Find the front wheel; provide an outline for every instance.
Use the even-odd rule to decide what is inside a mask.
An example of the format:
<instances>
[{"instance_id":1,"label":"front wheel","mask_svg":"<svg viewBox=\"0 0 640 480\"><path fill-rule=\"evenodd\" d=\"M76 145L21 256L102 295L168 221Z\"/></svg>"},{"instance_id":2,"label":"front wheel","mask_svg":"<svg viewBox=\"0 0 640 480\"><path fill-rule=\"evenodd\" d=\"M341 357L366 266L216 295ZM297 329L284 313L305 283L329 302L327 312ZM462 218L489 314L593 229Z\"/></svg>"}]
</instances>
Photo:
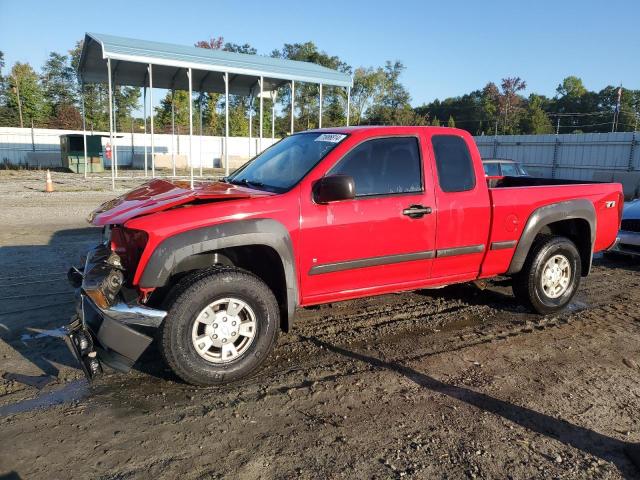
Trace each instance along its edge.
<instances>
[{"instance_id":1,"label":"front wheel","mask_svg":"<svg viewBox=\"0 0 640 480\"><path fill-rule=\"evenodd\" d=\"M161 332L160 349L166 362L175 373L186 382L198 385L215 385L241 379L252 373L261 365L275 345L279 326L279 308L274 295L264 282L253 274L239 269L227 267L215 267L188 277L177 287Z\"/></svg>"},{"instance_id":2,"label":"front wheel","mask_svg":"<svg viewBox=\"0 0 640 480\"><path fill-rule=\"evenodd\" d=\"M517 299L526 306L538 313L547 314L561 310L571 301L577 291L580 282L581 272L581 262L579 253L574 243L566 237L558 236L542 236L534 243L521 271L514 276L512 288Z\"/></svg>"}]
</instances>

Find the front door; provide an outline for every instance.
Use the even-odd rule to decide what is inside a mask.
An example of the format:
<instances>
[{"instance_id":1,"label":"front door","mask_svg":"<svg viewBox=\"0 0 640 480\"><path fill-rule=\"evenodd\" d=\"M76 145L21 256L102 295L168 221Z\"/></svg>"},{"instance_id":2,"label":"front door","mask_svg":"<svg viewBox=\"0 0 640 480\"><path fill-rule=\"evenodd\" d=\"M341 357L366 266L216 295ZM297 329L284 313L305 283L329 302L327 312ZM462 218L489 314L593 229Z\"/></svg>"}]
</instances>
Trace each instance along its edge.
<instances>
[{"instance_id":1,"label":"front door","mask_svg":"<svg viewBox=\"0 0 640 480\"><path fill-rule=\"evenodd\" d=\"M315 204L311 198L301 198L301 239L300 272L303 303L308 304L353 297L368 293L374 294L389 289L421 283L428 279L435 248L435 220L433 184L424 181L432 175L424 175L420 139L414 136L392 136L366 140L356 145L328 169L326 175L341 174L353 176L357 198L323 205Z\"/></svg>"}]
</instances>

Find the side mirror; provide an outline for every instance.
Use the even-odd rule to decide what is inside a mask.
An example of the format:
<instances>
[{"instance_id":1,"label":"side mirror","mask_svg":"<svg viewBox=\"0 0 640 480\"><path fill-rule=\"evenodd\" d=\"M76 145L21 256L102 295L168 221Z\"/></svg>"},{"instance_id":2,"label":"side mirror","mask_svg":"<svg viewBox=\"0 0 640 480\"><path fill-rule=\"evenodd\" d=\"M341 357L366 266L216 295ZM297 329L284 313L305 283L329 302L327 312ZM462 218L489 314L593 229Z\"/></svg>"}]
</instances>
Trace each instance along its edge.
<instances>
[{"instance_id":1,"label":"side mirror","mask_svg":"<svg viewBox=\"0 0 640 480\"><path fill-rule=\"evenodd\" d=\"M319 204L324 204L337 201L354 199L355 195L355 186L353 177L346 175L331 175L318 179L313 185L312 190L313 200Z\"/></svg>"}]
</instances>

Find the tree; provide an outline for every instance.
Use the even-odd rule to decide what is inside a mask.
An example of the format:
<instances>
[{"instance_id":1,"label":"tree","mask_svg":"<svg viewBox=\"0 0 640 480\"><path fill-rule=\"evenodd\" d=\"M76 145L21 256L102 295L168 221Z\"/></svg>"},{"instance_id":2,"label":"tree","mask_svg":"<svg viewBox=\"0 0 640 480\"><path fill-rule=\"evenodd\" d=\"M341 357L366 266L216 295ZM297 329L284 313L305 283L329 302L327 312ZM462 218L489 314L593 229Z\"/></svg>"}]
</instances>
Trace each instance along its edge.
<instances>
[{"instance_id":1,"label":"tree","mask_svg":"<svg viewBox=\"0 0 640 480\"><path fill-rule=\"evenodd\" d=\"M354 124L359 125L367 112L372 106L379 101L383 93L384 89L385 76L382 68L375 69L371 67L368 68L360 67L354 71L353 84L351 92L351 115Z\"/></svg>"},{"instance_id":2,"label":"tree","mask_svg":"<svg viewBox=\"0 0 640 480\"><path fill-rule=\"evenodd\" d=\"M384 76L383 89L378 101L370 110L371 112L367 119L369 123L387 125L403 125L420 122L426 122L425 117L411 108L409 103L411 98L409 93L399 79L401 74L405 68L403 64L399 61L392 62L387 61L383 70ZM407 108L411 109L414 115L409 115Z\"/></svg>"},{"instance_id":3,"label":"tree","mask_svg":"<svg viewBox=\"0 0 640 480\"><path fill-rule=\"evenodd\" d=\"M454 118L450 114L448 121L447 126L451 128L455 128L456 126Z\"/></svg>"},{"instance_id":4,"label":"tree","mask_svg":"<svg viewBox=\"0 0 640 480\"><path fill-rule=\"evenodd\" d=\"M77 103L81 104L82 100L81 95L84 90L85 115L86 125L89 130L108 130L108 94L106 85L102 83L92 84L86 84L81 88L81 81L77 70L82 50L83 40L79 40L76 44L74 48L69 51L70 63L75 76L77 87L79 91Z\"/></svg>"},{"instance_id":5,"label":"tree","mask_svg":"<svg viewBox=\"0 0 640 480\"><path fill-rule=\"evenodd\" d=\"M500 102L501 112L504 116L503 132L506 134L515 134L519 133L518 126L523 109L523 99L518 93L526 88L526 82L519 77L508 77L502 79L501 86L502 91L500 97Z\"/></svg>"},{"instance_id":6,"label":"tree","mask_svg":"<svg viewBox=\"0 0 640 480\"><path fill-rule=\"evenodd\" d=\"M6 104L8 108L12 113L14 123L22 127L29 124L32 120L37 123L42 121L44 112L44 95L37 74L29 64L17 62L12 68L8 78L8 87Z\"/></svg>"},{"instance_id":7,"label":"tree","mask_svg":"<svg viewBox=\"0 0 640 480\"><path fill-rule=\"evenodd\" d=\"M54 109L60 105L70 105L75 103L77 90L75 81L73 68L69 62L69 57L55 52L50 52L49 57L42 70L42 83L44 91L45 101L51 105Z\"/></svg>"},{"instance_id":8,"label":"tree","mask_svg":"<svg viewBox=\"0 0 640 480\"><path fill-rule=\"evenodd\" d=\"M313 41L303 43L285 44L281 50L275 50L271 53L271 57L310 62L346 73L351 75L351 67L338 57L319 50ZM319 92L318 85L307 83L296 83L295 94L295 105L297 109L295 116L295 131L317 127L318 123L319 103ZM344 124L346 105L346 95L343 88L325 87L323 91L323 126L328 126ZM291 108L291 95L289 86L279 89L278 94L285 115L279 118L278 127L279 135L285 134L290 130Z\"/></svg>"},{"instance_id":9,"label":"tree","mask_svg":"<svg viewBox=\"0 0 640 480\"><path fill-rule=\"evenodd\" d=\"M584 86L582 80L578 77L574 76L570 76L563 79L562 84L559 84L556 90L559 96L563 97L578 98L586 94L587 90Z\"/></svg>"},{"instance_id":10,"label":"tree","mask_svg":"<svg viewBox=\"0 0 640 480\"><path fill-rule=\"evenodd\" d=\"M201 48L216 50L221 49L224 43L224 38L220 36L216 38L212 37L208 40L202 40L195 43L194 46Z\"/></svg>"},{"instance_id":11,"label":"tree","mask_svg":"<svg viewBox=\"0 0 640 480\"><path fill-rule=\"evenodd\" d=\"M527 110L522 120L521 129L523 133L532 134L548 134L554 131L553 126L548 116L545 112L543 108L548 101L546 97L534 94L530 94L528 101Z\"/></svg>"}]
</instances>

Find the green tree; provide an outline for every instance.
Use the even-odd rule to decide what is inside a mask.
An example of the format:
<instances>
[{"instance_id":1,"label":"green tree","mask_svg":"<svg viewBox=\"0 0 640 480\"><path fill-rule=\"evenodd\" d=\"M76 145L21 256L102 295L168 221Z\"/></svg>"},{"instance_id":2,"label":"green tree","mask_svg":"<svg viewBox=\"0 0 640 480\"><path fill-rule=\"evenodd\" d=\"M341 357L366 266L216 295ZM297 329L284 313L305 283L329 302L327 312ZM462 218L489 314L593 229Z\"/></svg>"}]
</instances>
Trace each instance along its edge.
<instances>
[{"instance_id":1,"label":"green tree","mask_svg":"<svg viewBox=\"0 0 640 480\"><path fill-rule=\"evenodd\" d=\"M584 86L582 80L578 77L574 76L570 76L563 79L556 89L557 94L562 97L577 98L581 97L587 93L587 90Z\"/></svg>"},{"instance_id":2,"label":"green tree","mask_svg":"<svg viewBox=\"0 0 640 480\"><path fill-rule=\"evenodd\" d=\"M384 69L368 67L370 68L359 67L354 72L353 83L353 87L351 91L351 119L353 124L359 125L370 108L380 100L384 91L385 81Z\"/></svg>"},{"instance_id":3,"label":"green tree","mask_svg":"<svg viewBox=\"0 0 640 480\"><path fill-rule=\"evenodd\" d=\"M80 87L82 82L77 71L83 46L83 39L75 43L75 47L68 52L71 59L71 66L75 76L79 91L78 102L81 106L82 100L81 96L83 91L84 93L86 128L91 131L95 130L104 131L109 130L108 121L108 97L107 86L103 83L89 84L85 84L82 89Z\"/></svg>"},{"instance_id":4,"label":"green tree","mask_svg":"<svg viewBox=\"0 0 640 480\"><path fill-rule=\"evenodd\" d=\"M453 116L450 115L448 121L447 126L451 128L455 128L456 126L455 120L454 120Z\"/></svg>"},{"instance_id":5,"label":"green tree","mask_svg":"<svg viewBox=\"0 0 640 480\"><path fill-rule=\"evenodd\" d=\"M11 114L12 123L21 127L28 126L32 121L37 124L41 124L44 117L45 110L44 95L38 76L31 66L27 63L23 63L17 62L12 68L8 78L8 87L6 104Z\"/></svg>"},{"instance_id":6,"label":"green tree","mask_svg":"<svg viewBox=\"0 0 640 480\"><path fill-rule=\"evenodd\" d=\"M544 107L549 101L543 96L532 94L529 97L526 113L523 117L521 127L522 132L528 134L548 134L554 132L553 126L547 114L544 110Z\"/></svg>"},{"instance_id":7,"label":"green tree","mask_svg":"<svg viewBox=\"0 0 640 480\"><path fill-rule=\"evenodd\" d=\"M55 52L50 52L49 57L42 70L41 76L45 99L54 108L59 105L66 104L74 104L76 99L76 84L73 68L69 62L69 57Z\"/></svg>"},{"instance_id":8,"label":"green tree","mask_svg":"<svg viewBox=\"0 0 640 480\"><path fill-rule=\"evenodd\" d=\"M271 53L271 57L310 62L346 73L351 75L351 67L338 57L319 50L313 42L287 44L280 50L275 50ZM319 94L318 85L307 83L296 83L295 94L295 127L296 131L317 127L319 110ZM344 88L328 87L323 88L323 126L343 125L345 120L346 94ZM290 88L286 86L278 90L278 96L284 115L279 118L277 123L278 135L285 135L290 130L291 100Z\"/></svg>"},{"instance_id":9,"label":"green tree","mask_svg":"<svg viewBox=\"0 0 640 480\"><path fill-rule=\"evenodd\" d=\"M370 113L367 117L367 121L372 124L393 125L403 125L425 121L425 117L411 108L409 103L411 98L409 93L400 81L400 76L406 67L399 61L392 62L387 61L383 70L384 74L383 90L379 98L378 102L369 109ZM408 108L413 114L409 114Z\"/></svg>"}]
</instances>

